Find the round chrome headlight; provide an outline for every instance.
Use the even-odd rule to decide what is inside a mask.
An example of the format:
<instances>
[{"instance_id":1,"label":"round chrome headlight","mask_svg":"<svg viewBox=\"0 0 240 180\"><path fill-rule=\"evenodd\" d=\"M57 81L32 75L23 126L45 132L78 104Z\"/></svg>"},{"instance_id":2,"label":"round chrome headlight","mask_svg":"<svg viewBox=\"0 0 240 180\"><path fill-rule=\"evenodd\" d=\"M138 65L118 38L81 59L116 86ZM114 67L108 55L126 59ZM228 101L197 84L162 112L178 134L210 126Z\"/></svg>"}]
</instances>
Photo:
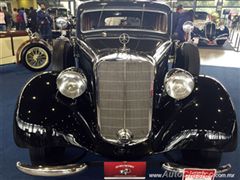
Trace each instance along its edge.
<instances>
[{"instance_id":1,"label":"round chrome headlight","mask_svg":"<svg viewBox=\"0 0 240 180\"><path fill-rule=\"evenodd\" d=\"M68 26L68 22L65 18L61 17L60 17L56 19L56 26L61 29L66 29Z\"/></svg>"},{"instance_id":2,"label":"round chrome headlight","mask_svg":"<svg viewBox=\"0 0 240 180\"><path fill-rule=\"evenodd\" d=\"M189 72L182 69L173 69L167 73L165 77L164 82L165 89L168 95L173 98L177 100L179 100L183 99L187 97L191 94L193 90L195 85L194 80L194 78Z\"/></svg>"},{"instance_id":3,"label":"round chrome headlight","mask_svg":"<svg viewBox=\"0 0 240 180\"><path fill-rule=\"evenodd\" d=\"M73 67L65 70L60 73L57 78L57 87L60 93L65 96L69 98L74 99L80 96L86 91L87 87L87 80L86 76L78 69Z\"/></svg>"},{"instance_id":4,"label":"round chrome headlight","mask_svg":"<svg viewBox=\"0 0 240 180\"><path fill-rule=\"evenodd\" d=\"M190 33L194 30L194 26L193 22L189 21L188 21L183 24L183 28L184 32L189 33Z\"/></svg>"}]
</instances>

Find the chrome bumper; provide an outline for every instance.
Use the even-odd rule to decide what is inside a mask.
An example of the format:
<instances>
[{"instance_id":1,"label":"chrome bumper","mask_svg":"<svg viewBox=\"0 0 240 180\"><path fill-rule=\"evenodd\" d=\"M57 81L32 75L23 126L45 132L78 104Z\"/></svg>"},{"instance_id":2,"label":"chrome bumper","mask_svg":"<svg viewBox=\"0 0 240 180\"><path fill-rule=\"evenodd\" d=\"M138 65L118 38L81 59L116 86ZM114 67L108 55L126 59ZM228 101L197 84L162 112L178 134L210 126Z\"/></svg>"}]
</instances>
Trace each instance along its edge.
<instances>
[{"instance_id":1,"label":"chrome bumper","mask_svg":"<svg viewBox=\"0 0 240 180\"><path fill-rule=\"evenodd\" d=\"M48 177L59 176L64 176L76 174L81 172L87 168L87 166L85 163L81 164L73 164L58 166L33 166L20 163L22 162L17 162L16 165L17 168L22 172L29 175L36 176L44 176Z\"/></svg>"},{"instance_id":2,"label":"chrome bumper","mask_svg":"<svg viewBox=\"0 0 240 180\"><path fill-rule=\"evenodd\" d=\"M162 166L163 169L171 172L178 173L183 173L184 169L187 168L193 168L191 167L185 166L173 163L164 163ZM216 169L217 174L225 173L229 171L230 171L231 167L231 165L230 164L226 164L226 165L221 166ZM200 167L199 169L201 169Z\"/></svg>"}]
</instances>

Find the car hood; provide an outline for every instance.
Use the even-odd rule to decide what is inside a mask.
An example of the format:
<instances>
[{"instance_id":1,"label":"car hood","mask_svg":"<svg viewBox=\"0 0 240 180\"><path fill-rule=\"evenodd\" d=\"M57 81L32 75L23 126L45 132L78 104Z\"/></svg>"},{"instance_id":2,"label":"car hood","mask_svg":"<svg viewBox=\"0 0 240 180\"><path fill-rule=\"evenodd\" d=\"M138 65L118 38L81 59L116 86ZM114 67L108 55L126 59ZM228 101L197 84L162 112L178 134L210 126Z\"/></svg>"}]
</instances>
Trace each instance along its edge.
<instances>
[{"instance_id":1,"label":"car hood","mask_svg":"<svg viewBox=\"0 0 240 180\"><path fill-rule=\"evenodd\" d=\"M163 42L162 40L157 39L141 38L143 39L131 38L127 44L125 44L125 48L130 50L139 52L143 52L147 54L153 54L156 50ZM96 52L100 52L106 49L122 49L124 46L124 44L120 41L118 37L116 38L99 38L95 39L95 38L86 39L85 42Z\"/></svg>"},{"instance_id":2,"label":"car hood","mask_svg":"<svg viewBox=\"0 0 240 180\"><path fill-rule=\"evenodd\" d=\"M136 39L132 38L128 43L124 45L119 39L110 39L106 38L98 39L91 39L93 38L86 40L80 40L80 45L81 49L85 52L87 56L89 56L90 61L94 62L98 62L98 61L106 56L106 57L114 59L130 59L134 57L139 57L134 59L143 58L149 58L156 62L158 62L163 58L165 54L169 52L169 48L173 45L171 40L164 40L166 41L154 39L156 40L144 39ZM118 57L113 58L114 56L115 55ZM119 58L119 55L124 55L122 56Z\"/></svg>"}]
</instances>

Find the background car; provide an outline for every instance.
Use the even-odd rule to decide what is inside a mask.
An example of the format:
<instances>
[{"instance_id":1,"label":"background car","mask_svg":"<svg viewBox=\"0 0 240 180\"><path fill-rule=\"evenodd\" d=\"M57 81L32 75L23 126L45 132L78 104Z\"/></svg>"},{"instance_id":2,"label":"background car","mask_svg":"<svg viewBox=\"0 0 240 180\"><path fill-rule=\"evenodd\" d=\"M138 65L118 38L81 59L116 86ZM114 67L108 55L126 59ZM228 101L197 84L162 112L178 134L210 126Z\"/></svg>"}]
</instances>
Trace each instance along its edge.
<instances>
[{"instance_id":1,"label":"background car","mask_svg":"<svg viewBox=\"0 0 240 180\"><path fill-rule=\"evenodd\" d=\"M1 44L1 48L5 46L5 48L1 50L0 59L0 65L4 65L14 63L21 63L27 68L30 70L35 71L40 71L44 70L50 65L51 59L51 47L44 41L40 39L37 35L38 34L34 34L29 30L25 31L16 31L0 32Z\"/></svg>"},{"instance_id":2,"label":"background car","mask_svg":"<svg viewBox=\"0 0 240 180\"><path fill-rule=\"evenodd\" d=\"M195 28L192 34L192 36L195 40L195 42L199 45L205 46L207 45L211 45L223 46L229 36L229 29L222 23L221 23L219 18L215 13L211 14L209 14L205 12L195 12L195 16L194 23Z\"/></svg>"},{"instance_id":3,"label":"background car","mask_svg":"<svg viewBox=\"0 0 240 180\"><path fill-rule=\"evenodd\" d=\"M219 27L217 27L215 23L210 21L208 22L206 22L204 28L202 29L200 29L196 27L193 32L192 35L193 38L197 39L198 44L201 45L212 45L223 46L229 37L229 30L226 26L222 25Z\"/></svg>"},{"instance_id":4,"label":"background car","mask_svg":"<svg viewBox=\"0 0 240 180\"><path fill-rule=\"evenodd\" d=\"M200 61L198 48L191 43L187 42L180 44L171 40L171 8L165 4L154 1L103 1L89 1L81 4L78 9L77 34L75 38L59 38L55 43L53 52L52 71L40 74L31 79L24 87L18 100L13 125L15 142L20 147L29 149L31 165L17 163L18 169L27 174L44 176L55 175L59 176L77 173L85 169L86 164L74 164L68 159L64 161L64 150L72 146L116 160L126 160L137 159L157 153L165 153L175 150L181 154L182 160L171 160L163 165L166 170L182 172L183 167L208 168L214 168L219 172L228 171L231 166L220 166L221 157L223 152L235 151L237 143L237 126L235 110L228 93L221 83L213 78L199 75ZM174 48L175 56L173 66L168 63L170 53ZM191 33L193 26L183 26L186 32Z\"/></svg>"},{"instance_id":5,"label":"background car","mask_svg":"<svg viewBox=\"0 0 240 180\"><path fill-rule=\"evenodd\" d=\"M209 21L209 14L206 12L200 11L198 11L194 13L194 20L193 22L195 27L200 28L198 29L203 29L205 25L206 22Z\"/></svg>"},{"instance_id":6,"label":"background car","mask_svg":"<svg viewBox=\"0 0 240 180\"><path fill-rule=\"evenodd\" d=\"M53 38L57 38L57 37L61 36L62 33L67 36L70 37L72 29L75 28L76 22L75 24L75 19L67 9L63 7L52 7L47 9L48 12L52 18L53 20L53 28L52 30L53 34ZM63 28L65 29L60 29L57 25L57 20L58 18L62 18L62 19L66 20L67 24L67 26Z\"/></svg>"}]
</instances>

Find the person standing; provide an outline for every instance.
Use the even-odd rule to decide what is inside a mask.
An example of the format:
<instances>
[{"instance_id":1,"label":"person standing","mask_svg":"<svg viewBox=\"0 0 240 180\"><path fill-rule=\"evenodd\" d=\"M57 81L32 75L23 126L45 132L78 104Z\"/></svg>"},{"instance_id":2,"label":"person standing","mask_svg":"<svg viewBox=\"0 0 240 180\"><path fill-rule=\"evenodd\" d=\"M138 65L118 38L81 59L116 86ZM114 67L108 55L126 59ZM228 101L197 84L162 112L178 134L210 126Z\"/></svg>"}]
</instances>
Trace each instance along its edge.
<instances>
[{"instance_id":1,"label":"person standing","mask_svg":"<svg viewBox=\"0 0 240 180\"><path fill-rule=\"evenodd\" d=\"M23 17L20 13L21 10L19 8L17 11L18 13L16 17L16 24L17 22L16 26L16 30L23 30L24 28L24 21Z\"/></svg>"},{"instance_id":2,"label":"person standing","mask_svg":"<svg viewBox=\"0 0 240 180\"><path fill-rule=\"evenodd\" d=\"M228 15L228 27L231 28L232 24L232 16L230 12Z\"/></svg>"},{"instance_id":3,"label":"person standing","mask_svg":"<svg viewBox=\"0 0 240 180\"><path fill-rule=\"evenodd\" d=\"M49 43L52 43L52 27L51 29L53 22L53 21L50 16L46 11L46 7L44 3L41 3L40 6L41 9L37 12L37 19L39 30L40 35L42 39L47 40L48 40Z\"/></svg>"},{"instance_id":4,"label":"person standing","mask_svg":"<svg viewBox=\"0 0 240 180\"><path fill-rule=\"evenodd\" d=\"M5 19L5 15L1 7L0 8L0 31L6 31L6 24Z\"/></svg>"},{"instance_id":5,"label":"person standing","mask_svg":"<svg viewBox=\"0 0 240 180\"><path fill-rule=\"evenodd\" d=\"M17 8L14 8L12 13L13 27L16 27L14 28L18 29L17 26L17 17L18 13Z\"/></svg>"},{"instance_id":6,"label":"person standing","mask_svg":"<svg viewBox=\"0 0 240 180\"><path fill-rule=\"evenodd\" d=\"M184 12L183 4L182 6L181 4L177 6L176 10L177 11L173 13L173 33L177 32L176 31L176 29L180 15Z\"/></svg>"},{"instance_id":7,"label":"person standing","mask_svg":"<svg viewBox=\"0 0 240 180\"><path fill-rule=\"evenodd\" d=\"M36 10L32 7L30 7L29 18L30 22L29 20L29 27L30 29L34 34L37 30L37 14Z\"/></svg>"},{"instance_id":8,"label":"person standing","mask_svg":"<svg viewBox=\"0 0 240 180\"><path fill-rule=\"evenodd\" d=\"M27 16L25 11L24 8L21 8L18 12L19 17L18 15L19 20L18 18L19 22L19 30L26 30L27 24Z\"/></svg>"},{"instance_id":9,"label":"person standing","mask_svg":"<svg viewBox=\"0 0 240 180\"><path fill-rule=\"evenodd\" d=\"M181 41L179 42L184 42L185 40L185 33L183 29L183 24L188 21L192 21L193 23L194 16L194 12L193 10L189 10L189 11L184 12L180 15L176 29L177 39Z\"/></svg>"},{"instance_id":10,"label":"person standing","mask_svg":"<svg viewBox=\"0 0 240 180\"><path fill-rule=\"evenodd\" d=\"M3 11L5 16L5 20L7 32L9 30L11 30L12 24L12 15L7 11L7 7L3 7Z\"/></svg>"}]
</instances>

